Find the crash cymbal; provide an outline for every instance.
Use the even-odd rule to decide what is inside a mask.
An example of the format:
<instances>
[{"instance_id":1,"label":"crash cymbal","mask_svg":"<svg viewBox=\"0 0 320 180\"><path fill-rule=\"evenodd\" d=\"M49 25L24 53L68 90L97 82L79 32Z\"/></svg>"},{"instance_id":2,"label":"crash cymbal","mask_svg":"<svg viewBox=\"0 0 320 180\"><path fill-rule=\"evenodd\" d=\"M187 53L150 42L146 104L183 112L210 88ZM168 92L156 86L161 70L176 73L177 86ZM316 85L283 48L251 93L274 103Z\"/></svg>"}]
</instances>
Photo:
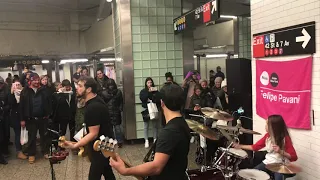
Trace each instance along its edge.
<instances>
[{"instance_id":1,"label":"crash cymbal","mask_svg":"<svg viewBox=\"0 0 320 180\"><path fill-rule=\"evenodd\" d=\"M218 140L218 135L213 131L209 128L195 121L191 120L186 120L187 123L190 129L199 134L200 134L205 137L212 140Z\"/></svg>"},{"instance_id":2,"label":"crash cymbal","mask_svg":"<svg viewBox=\"0 0 320 180\"><path fill-rule=\"evenodd\" d=\"M201 108L201 112L208 117L214 119L228 121L232 121L234 119L233 116L232 116L226 112L221 110L207 107L203 108Z\"/></svg>"},{"instance_id":3,"label":"crash cymbal","mask_svg":"<svg viewBox=\"0 0 320 180\"><path fill-rule=\"evenodd\" d=\"M269 170L273 172L275 172L283 174L295 174L301 171L301 168L296 165L295 165L291 163L285 163L287 164L279 163L274 163L272 164L268 164L267 163L266 168Z\"/></svg>"},{"instance_id":4,"label":"crash cymbal","mask_svg":"<svg viewBox=\"0 0 320 180\"><path fill-rule=\"evenodd\" d=\"M240 132L248 134L252 134L261 135L261 133L251 130L247 129L241 127L239 130ZM237 131L238 129L237 127L233 126L225 126L217 125L217 128L220 129L228 130L233 131Z\"/></svg>"}]
</instances>

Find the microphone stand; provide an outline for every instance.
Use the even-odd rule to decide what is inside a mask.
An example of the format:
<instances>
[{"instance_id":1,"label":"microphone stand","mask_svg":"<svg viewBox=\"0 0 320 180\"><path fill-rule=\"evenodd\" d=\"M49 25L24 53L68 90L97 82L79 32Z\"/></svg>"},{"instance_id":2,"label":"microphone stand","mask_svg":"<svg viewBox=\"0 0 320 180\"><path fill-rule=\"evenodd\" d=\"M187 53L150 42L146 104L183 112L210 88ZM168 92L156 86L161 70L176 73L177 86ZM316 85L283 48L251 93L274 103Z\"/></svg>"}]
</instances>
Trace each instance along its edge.
<instances>
[{"instance_id":1,"label":"microphone stand","mask_svg":"<svg viewBox=\"0 0 320 180\"><path fill-rule=\"evenodd\" d=\"M206 142L205 137L203 137L200 133L199 137L200 135L200 148L201 146L201 136L202 136L204 140L203 144L204 142L204 147L202 147L204 151L204 165L201 166L201 172L206 172L208 168L207 161L207 146ZM205 116L193 114L188 114L191 116L195 117L199 117L203 119L204 121L204 127L206 124L207 118Z\"/></svg>"}]
</instances>

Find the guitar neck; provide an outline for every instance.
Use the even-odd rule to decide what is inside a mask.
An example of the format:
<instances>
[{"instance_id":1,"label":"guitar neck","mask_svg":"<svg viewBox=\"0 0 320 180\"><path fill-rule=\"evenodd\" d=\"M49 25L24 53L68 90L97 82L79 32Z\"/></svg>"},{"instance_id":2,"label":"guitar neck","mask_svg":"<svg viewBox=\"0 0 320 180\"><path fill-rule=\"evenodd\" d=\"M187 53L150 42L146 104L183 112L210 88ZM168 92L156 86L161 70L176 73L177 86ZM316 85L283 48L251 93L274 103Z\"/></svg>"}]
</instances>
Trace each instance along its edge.
<instances>
[{"instance_id":1,"label":"guitar neck","mask_svg":"<svg viewBox=\"0 0 320 180\"><path fill-rule=\"evenodd\" d=\"M121 159L124 163L126 167L126 168L130 168L133 166L131 164L121 158ZM138 176L134 176L136 179L140 180L144 180L145 178ZM111 158L114 158L112 159L116 160L116 154L114 153L112 153Z\"/></svg>"}]
</instances>

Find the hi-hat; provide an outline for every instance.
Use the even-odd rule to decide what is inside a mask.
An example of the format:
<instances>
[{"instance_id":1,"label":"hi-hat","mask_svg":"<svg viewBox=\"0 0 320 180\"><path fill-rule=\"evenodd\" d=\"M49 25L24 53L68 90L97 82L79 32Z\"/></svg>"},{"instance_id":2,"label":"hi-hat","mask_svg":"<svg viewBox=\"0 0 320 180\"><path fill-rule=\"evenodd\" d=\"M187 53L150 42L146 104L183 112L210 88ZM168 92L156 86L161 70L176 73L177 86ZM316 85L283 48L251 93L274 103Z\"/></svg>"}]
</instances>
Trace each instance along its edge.
<instances>
[{"instance_id":1,"label":"hi-hat","mask_svg":"<svg viewBox=\"0 0 320 180\"><path fill-rule=\"evenodd\" d=\"M220 111L222 110L206 107L202 108L201 107L201 112L208 117L214 119L228 121L232 121L234 119L233 116L224 111Z\"/></svg>"},{"instance_id":2,"label":"hi-hat","mask_svg":"<svg viewBox=\"0 0 320 180\"><path fill-rule=\"evenodd\" d=\"M261 134L261 133L251 130L247 129L241 127L240 129L239 127L239 131L243 133L250 134L262 135ZM237 127L231 126L225 126L217 125L216 127L219 129L234 131L237 131L238 129Z\"/></svg>"},{"instance_id":3,"label":"hi-hat","mask_svg":"<svg viewBox=\"0 0 320 180\"><path fill-rule=\"evenodd\" d=\"M190 129L194 131L199 134L200 134L205 137L212 140L218 140L218 135L213 131L209 128L193 120L189 120L187 119L186 121Z\"/></svg>"},{"instance_id":4,"label":"hi-hat","mask_svg":"<svg viewBox=\"0 0 320 180\"><path fill-rule=\"evenodd\" d=\"M268 164L267 163L266 168L269 170L273 172L284 174L295 174L301 171L301 168L296 165L295 165L291 163L284 164L282 163L274 163L272 164Z\"/></svg>"}]
</instances>

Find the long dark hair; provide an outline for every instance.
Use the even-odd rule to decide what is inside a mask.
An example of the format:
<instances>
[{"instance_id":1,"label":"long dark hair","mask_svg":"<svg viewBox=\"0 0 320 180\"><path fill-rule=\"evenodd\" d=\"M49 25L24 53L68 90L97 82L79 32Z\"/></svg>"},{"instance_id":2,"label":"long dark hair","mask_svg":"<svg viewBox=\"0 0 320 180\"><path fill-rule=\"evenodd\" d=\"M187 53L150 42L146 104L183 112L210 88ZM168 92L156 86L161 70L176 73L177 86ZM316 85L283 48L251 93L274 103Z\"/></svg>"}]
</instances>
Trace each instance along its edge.
<instances>
[{"instance_id":1,"label":"long dark hair","mask_svg":"<svg viewBox=\"0 0 320 180\"><path fill-rule=\"evenodd\" d=\"M147 77L145 81L145 89L148 90L147 82L150 81L152 81L152 85L150 86L155 87L153 79L151 77Z\"/></svg>"},{"instance_id":2,"label":"long dark hair","mask_svg":"<svg viewBox=\"0 0 320 180\"><path fill-rule=\"evenodd\" d=\"M284 147L284 140L286 136L289 136L289 132L288 132L286 124L282 116L280 115L272 115L268 117L268 129L270 136L276 145L280 147L282 150Z\"/></svg>"}]
</instances>

